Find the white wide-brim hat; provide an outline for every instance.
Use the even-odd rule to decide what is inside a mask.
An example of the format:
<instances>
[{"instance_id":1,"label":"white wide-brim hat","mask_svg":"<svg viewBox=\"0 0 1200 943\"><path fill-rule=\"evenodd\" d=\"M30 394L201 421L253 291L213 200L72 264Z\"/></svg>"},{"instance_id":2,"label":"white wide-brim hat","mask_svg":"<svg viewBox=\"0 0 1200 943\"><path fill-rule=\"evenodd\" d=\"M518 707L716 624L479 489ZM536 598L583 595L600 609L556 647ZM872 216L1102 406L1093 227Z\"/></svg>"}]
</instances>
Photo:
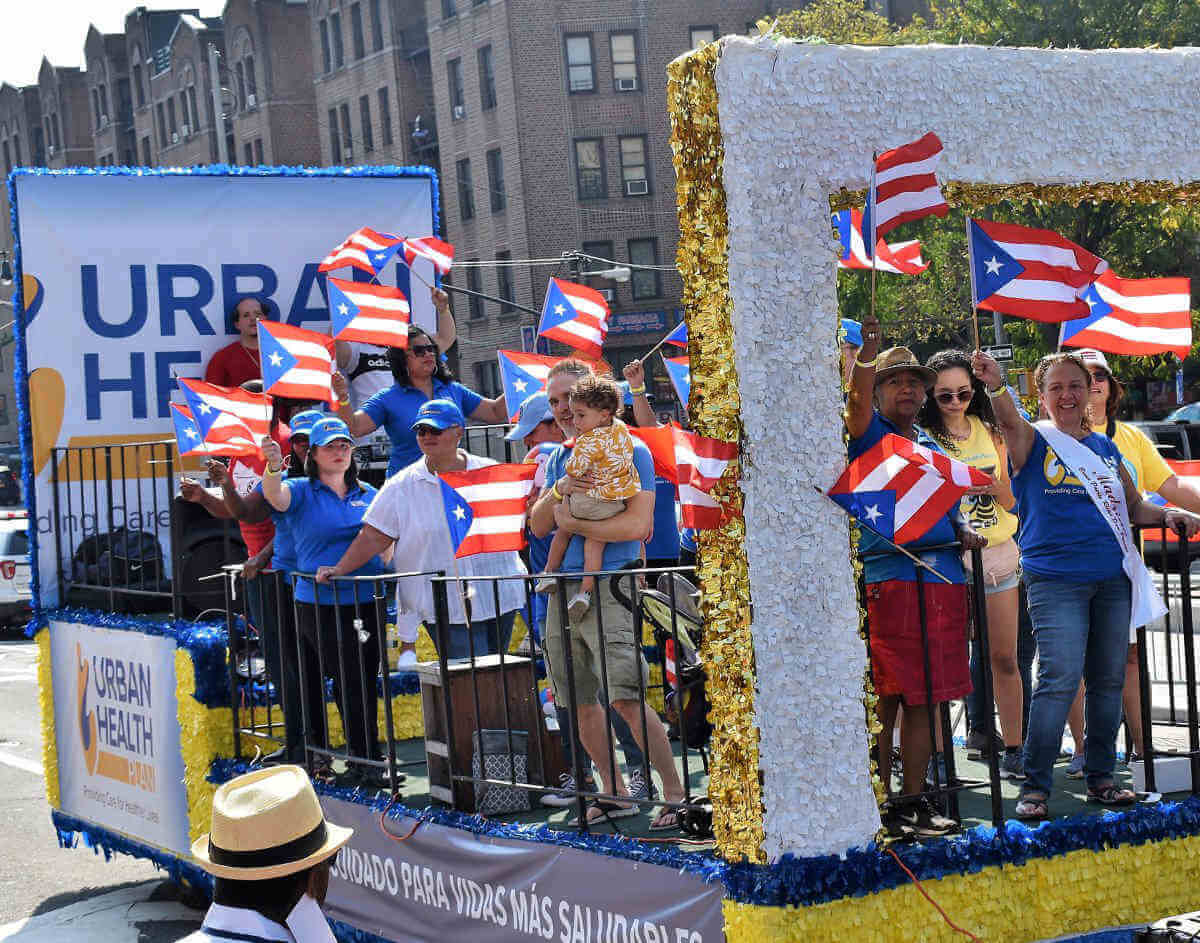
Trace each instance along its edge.
<instances>
[{"instance_id":1,"label":"white wide-brim hat","mask_svg":"<svg viewBox=\"0 0 1200 943\"><path fill-rule=\"evenodd\" d=\"M238 880L260 880L281 877L308 869L335 854L351 837L354 830L327 822L307 773L299 766L285 765L257 770L235 778L220 786L214 794L211 831L194 842L190 851L202 869L217 877Z\"/></svg>"}]
</instances>

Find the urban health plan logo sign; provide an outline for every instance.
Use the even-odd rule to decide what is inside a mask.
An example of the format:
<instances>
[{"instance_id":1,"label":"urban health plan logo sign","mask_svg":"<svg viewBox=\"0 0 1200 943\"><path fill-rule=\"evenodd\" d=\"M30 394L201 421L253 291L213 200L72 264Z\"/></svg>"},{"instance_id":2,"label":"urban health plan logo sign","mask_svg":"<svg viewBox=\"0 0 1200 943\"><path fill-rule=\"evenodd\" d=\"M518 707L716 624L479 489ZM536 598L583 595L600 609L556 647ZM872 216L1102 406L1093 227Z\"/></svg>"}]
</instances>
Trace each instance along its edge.
<instances>
[{"instance_id":1,"label":"urban health plan logo sign","mask_svg":"<svg viewBox=\"0 0 1200 943\"><path fill-rule=\"evenodd\" d=\"M188 828L185 790L181 786L184 770L180 747L174 667L175 642L167 638L52 621L50 632L59 781L62 811L165 849L187 854Z\"/></svg>"}]
</instances>

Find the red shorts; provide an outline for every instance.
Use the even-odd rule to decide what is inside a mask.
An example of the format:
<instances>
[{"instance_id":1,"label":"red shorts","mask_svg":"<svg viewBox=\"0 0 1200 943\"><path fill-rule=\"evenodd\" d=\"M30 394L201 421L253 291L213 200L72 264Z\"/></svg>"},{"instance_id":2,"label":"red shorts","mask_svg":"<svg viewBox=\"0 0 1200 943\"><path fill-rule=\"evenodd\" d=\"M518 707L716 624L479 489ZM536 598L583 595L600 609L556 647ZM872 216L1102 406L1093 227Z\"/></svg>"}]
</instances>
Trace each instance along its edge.
<instances>
[{"instance_id":1,"label":"red shorts","mask_svg":"<svg viewBox=\"0 0 1200 943\"><path fill-rule=\"evenodd\" d=\"M875 691L880 696L900 696L907 705L921 705L927 702L917 582L889 580L866 585L870 655ZM967 593L965 585L929 581L923 583L933 700L937 704L963 697L971 691L967 633Z\"/></svg>"}]
</instances>

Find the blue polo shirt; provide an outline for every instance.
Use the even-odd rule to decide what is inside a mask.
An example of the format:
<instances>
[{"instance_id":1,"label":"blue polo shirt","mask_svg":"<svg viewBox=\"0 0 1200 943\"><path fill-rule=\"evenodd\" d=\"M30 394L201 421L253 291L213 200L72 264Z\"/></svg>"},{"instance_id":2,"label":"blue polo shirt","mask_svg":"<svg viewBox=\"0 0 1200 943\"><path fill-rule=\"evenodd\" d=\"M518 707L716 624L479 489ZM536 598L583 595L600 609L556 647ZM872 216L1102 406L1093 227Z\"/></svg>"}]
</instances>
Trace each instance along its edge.
<instances>
[{"instance_id":1,"label":"blue polo shirt","mask_svg":"<svg viewBox=\"0 0 1200 943\"><path fill-rule=\"evenodd\" d=\"M297 561L294 542L288 522L287 515L274 509L268 501L267 505L275 530L272 557L272 569L288 573L297 570ZM262 486L261 481L253 488L251 493L262 493ZM286 480L287 473L286 468L281 474Z\"/></svg>"},{"instance_id":2,"label":"blue polo shirt","mask_svg":"<svg viewBox=\"0 0 1200 943\"><path fill-rule=\"evenodd\" d=\"M285 485L291 493L290 505L284 513L294 542L297 570L306 573L314 573L319 566L336 564L359 533L364 515L378 490L362 481L342 499L323 483L304 477L288 480ZM329 584L319 587L319 599L315 599L313 581L309 579L297 580L295 595L300 602L334 604L334 588ZM350 576L384 575L388 570L377 555ZM358 601L370 601L373 596L373 586L369 580L355 585ZM354 601L349 589L340 589L337 603L346 604Z\"/></svg>"},{"instance_id":3,"label":"blue polo shirt","mask_svg":"<svg viewBox=\"0 0 1200 943\"><path fill-rule=\"evenodd\" d=\"M415 435L411 428L418 410L429 398L420 390L413 387L394 385L373 395L360 408L376 425L385 429L390 438L392 447L387 475L390 477L422 457ZM456 381L446 382L434 378L433 385L433 399L449 399L457 404L465 417L469 418L482 401L482 397Z\"/></svg>"},{"instance_id":4,"label":"blue polo shirt","mask_svg":"<svg viewBox=\"0 0 1200 943\"><path fill-rule=\"evenodd\" d=\"M609 542L605 546L603 561L603 570L617 570L641 558L642 541ZM653 459L649 450L642 442L634 440L634 465L640 480L642 491L656 492ZM584 537L575 534L571 539L560 571L566 573L583 571L583 549ZM565 466L570 450L560 445L547 461L545 485L550 487L565 475Z\"/></svg>"},{"instance_id":5,"label":"blue polo shirt","mask_svg":"<svg viewBox=\"0 0 1200 943\"><path fill-rule=\"evenodd\" d=\"M859 553L863 564L865 582L871 583L889 580L916 581L916 569L913 563L884 540L864 528L860 528ZM952 582L965 583L965 575L959 552L950 550L920 552L920 548L956 542L957 538L954 523L957 504L922 537L903 545ZM875 410L869 425L862 437L849 439L848 458L853 460L871 449L890 433L900 435L898 428ZM921 429L915 427L918 444L939 452L943 451L939 445ZM923 577L928 581L941 582L926 571Z\"/></svg>"}]
</instances>

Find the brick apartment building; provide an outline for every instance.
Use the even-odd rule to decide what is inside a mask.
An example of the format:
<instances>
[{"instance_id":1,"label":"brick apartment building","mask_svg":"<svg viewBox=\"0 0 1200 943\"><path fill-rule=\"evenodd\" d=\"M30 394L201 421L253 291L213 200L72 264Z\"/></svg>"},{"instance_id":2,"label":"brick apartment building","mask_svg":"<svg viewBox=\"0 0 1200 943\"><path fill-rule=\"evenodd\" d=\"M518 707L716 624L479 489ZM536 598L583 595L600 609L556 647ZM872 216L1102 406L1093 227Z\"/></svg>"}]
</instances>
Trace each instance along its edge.
<instances>
[{"instance_id":1,"label":"brick apartment building","mask_svg":"<svg viewBox=\"0 0 1200 943\"><path fill-rule=\"evenodd\" d=\"M128 64L128 53L124 34L103 34L93 25L88 29L84 49L85 74L89 97L93 148L96 166L133 165L138 162L135 149L132 100Z\"/></svg>"},{"instance_id":2,"label":"brick apartment building","mask_svg":"<svg viewBox=\"0 0 1200 943\"><path fill-rule=\"evenodd\" d=\"M680 317L681 282L673 270L677 239L677 220L666 101L666 63L687 50L723 34L744 32L770 9L771 3L722 0L597 0L587 3L547 3L536 0L425 0L440 138L444 227L459 260L546 259L574 249L602 258L668 268L635 270L627 284L591 279L591 286L611 292L613 315L605 355L616 370L654 344ZM496 348L522 349L522 335L537 322L535 316L492 303L470 302L456 299L461 377L483 393L499 391ZM456 270L457 284L539 309L549 275L571 275L566 268L518 265ZM654 363L653 393L666 410L676 402L660 365Z\"/></svg>"},{"instance_id":3,"label":"brick apartment building","mask_svg":"<svg viewBox=\"0 0 1200 943\"><path fill-rule=\"evenodd\" d=\"M214 120L211 105L211 82L208 52L209 44L223 49L223 34L220 18L202 18L189 13L176 14L173 29L164 47L155 50L152 71L148 78L148 100L151 112L156 164L168 166L189 166L209 164L218 161L220 124Z\"/></svg>"},{"instance_id":4,"label":"brick apartment building","mask_svg":"<svg viewBox=\"0 0 1200 943\"><path fill-rule=\"evenodd\" d=\"M224 85L232 91L233 102L231 163L260 165L315 165L321 163L321 149L318 135L309 7L305 0L228 0L222 14L225 37Z\"/></svg>"},{"instance_id":5,"label":"brick apartment building","mask_svg":"<svg viewBox=\"0 0 1200 943\"><path fill-rule=\"evenodd\" d=\"M159 163L160 140L155 120L155 110L150 91L151 78L169 68L169 45L181 15L198 16L198 9L148 10L144 7L137 7L126 15L124 31L132 90L134 135L139 165L156 167Z\"/></svg>"},{"instance_id":6,"label":"brick apartment building","mask_svg":"<svg viewBox=\"0 0 1200 943\"><path fill-rule=\"evenodd\" d=\"M95 163L89 113L89 96L86 78L81 69L73 67L55 67L44 57L39 70L38 86L41 118L46 146L46 166L54 169L75 166L91 166Z\"/></svg>"},{"instance_id":7,"label":"brick apartment building","mask_svg":"<svg viewBox=\"0 0 1200 943\"><path fill-rule=\"evenodd\" d=\"M379 164L437 164L437 133L424 0L313 0L309 5L312 22L311 37L321 163L328 165Z\"/></svg>"}]
</instances>

